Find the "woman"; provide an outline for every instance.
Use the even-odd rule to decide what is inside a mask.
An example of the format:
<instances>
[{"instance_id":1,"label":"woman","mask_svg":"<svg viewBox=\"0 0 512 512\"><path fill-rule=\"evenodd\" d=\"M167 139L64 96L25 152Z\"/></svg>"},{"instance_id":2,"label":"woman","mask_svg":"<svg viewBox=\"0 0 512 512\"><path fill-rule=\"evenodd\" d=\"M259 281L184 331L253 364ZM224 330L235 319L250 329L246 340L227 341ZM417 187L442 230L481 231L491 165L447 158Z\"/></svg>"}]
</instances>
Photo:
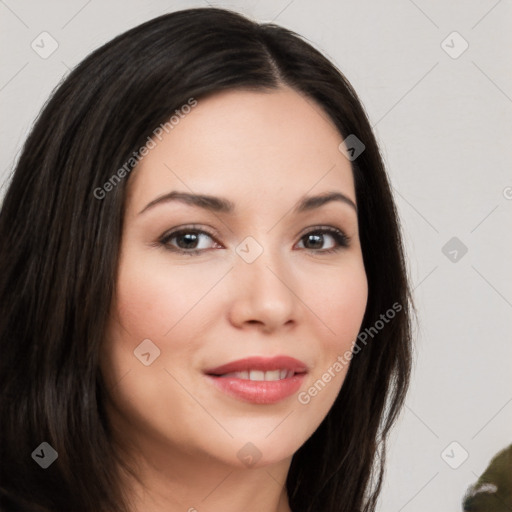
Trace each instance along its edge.
<instances>
[{"instance_id":1,"label":"woman","mask_svg":"<svg viewBox=\"0 0 512 512\"><path fill-rule=\"evenodd\" d=\"M349 83L331 63L296 34L272 24L258 24L225 9L189 9L164 15L126 32L90 55L63 82L40 114L22 152L0 212L1 381L1 510L62 511L332 511L374 510L382 482L386 438L405 398L411 363L411 302L396 211L379 151L364 110Z\"/></svg>"}]
</instances>

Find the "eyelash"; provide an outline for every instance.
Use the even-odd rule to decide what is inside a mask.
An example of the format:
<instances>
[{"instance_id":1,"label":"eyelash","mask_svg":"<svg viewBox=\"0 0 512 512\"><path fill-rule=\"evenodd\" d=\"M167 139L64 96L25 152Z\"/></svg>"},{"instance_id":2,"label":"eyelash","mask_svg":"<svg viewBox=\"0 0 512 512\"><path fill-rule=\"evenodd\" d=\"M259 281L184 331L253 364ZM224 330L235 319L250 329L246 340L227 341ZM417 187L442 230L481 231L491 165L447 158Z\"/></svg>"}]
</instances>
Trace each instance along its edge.
<instances>
[{"instance_id":1,"label":"eyelash","mask_svg":"<svg viewBox=\"0 0 512 512\"><path fill-rule=\"evenodd\" d=\"M210 236L209 237L217 243L213 234L205 230L190 226L191 227L181 228L163 235L158 241L157 245L162 246L167 250L175 253L193 256L210 249L182 249L170 246L169 241L182 235L191 233ZM319 250L311 249L304 249L307 251L323 254L330 254L335 253L349 246L351 238L337 228L325 226L317 226L301 236L300 241L312 234L328 234L332 236L337 245L330 249Z\"/></svg>"}]
</instances>

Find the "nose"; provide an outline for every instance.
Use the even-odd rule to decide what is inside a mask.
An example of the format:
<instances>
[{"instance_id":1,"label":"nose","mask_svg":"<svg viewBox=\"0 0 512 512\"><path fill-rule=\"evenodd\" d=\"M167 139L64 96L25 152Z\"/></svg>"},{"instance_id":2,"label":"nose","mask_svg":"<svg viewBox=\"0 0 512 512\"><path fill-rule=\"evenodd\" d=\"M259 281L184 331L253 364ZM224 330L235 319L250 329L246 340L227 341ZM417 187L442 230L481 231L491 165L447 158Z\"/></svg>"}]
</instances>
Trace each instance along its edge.
<instances>
[{"instance_id":1,"label":"nose","mask_svg":"<svg viewBox=\"0 0 512 512\"><path fill-rule=\"evenodd\" d=\"M284 327L290 328L297 323L300 313L301 303L299 296L298 284L294 280L290 268L283 259L265 252L251 264L238 257L231 275L232 283L229 316L231 323L238 328L246 328L252 325L257 326L262 332L269 333Z\"/></svg>"}]
</instances>

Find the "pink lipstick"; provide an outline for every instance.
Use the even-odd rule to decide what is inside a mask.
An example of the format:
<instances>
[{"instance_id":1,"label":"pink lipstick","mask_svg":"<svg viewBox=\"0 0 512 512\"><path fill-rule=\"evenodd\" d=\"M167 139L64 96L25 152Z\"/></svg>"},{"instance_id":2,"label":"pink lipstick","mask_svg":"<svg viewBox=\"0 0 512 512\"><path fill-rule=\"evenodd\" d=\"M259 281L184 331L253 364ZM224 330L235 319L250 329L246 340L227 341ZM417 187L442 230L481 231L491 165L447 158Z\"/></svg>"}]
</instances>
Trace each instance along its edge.
<instances>
[{"instance_id":1,"label":"pink lipstick","mask_svg":"<svg viewBox=\"0 0 512 512\"><path fill-rule=\"evenodd\" d=\"M203 371L214 385L220 390L240 400L257 404L271 404L276 403L294 394L301 386L308 369L306 364L294 358L286 356L277 356L272 358L260 357L251 357L235 361Z\"/></svg>"}]
</instances>

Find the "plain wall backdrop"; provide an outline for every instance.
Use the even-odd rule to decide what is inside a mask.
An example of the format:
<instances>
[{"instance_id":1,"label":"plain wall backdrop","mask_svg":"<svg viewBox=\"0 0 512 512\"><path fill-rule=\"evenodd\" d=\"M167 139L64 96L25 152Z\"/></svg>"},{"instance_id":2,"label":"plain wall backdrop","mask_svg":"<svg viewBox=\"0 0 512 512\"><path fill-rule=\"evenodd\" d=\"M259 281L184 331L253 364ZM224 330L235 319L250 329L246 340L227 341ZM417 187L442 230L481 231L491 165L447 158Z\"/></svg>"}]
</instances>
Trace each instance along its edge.
<instances>
[{"instance_id":1,"label":"plain wall backdrop","mask_svg":"<svg viewBox=\"0 0 512 512\"><path fill-rule=\"evenodd\" d=\"M260 21L273 21L301 34L335 63L357 90L377 135L392 183L402 223L414 293L419 313L412 384L403 414L392 435L380 510L402 512L460 511L463 492L483 471L494 454L512 442L512 189L512 6L510 0L482 0L443 2L421 0L363 1L307 0L229 1L51 0L0 0L0 85L1 198L22 145L33 122L51 92L74 66L93 50L124 31L161 14L187 8L213 6L230 8Z\"/></svg>"}]
</instances>

